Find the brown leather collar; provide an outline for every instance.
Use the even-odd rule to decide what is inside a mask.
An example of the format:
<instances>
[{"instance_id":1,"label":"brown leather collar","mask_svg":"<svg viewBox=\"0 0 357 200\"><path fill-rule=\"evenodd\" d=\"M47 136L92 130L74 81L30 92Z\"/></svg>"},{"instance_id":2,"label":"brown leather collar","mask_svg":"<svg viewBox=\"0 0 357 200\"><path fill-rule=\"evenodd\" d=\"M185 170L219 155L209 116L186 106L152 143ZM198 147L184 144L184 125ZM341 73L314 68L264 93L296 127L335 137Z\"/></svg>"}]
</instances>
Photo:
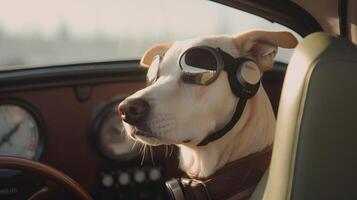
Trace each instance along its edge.
<instances>
[{"instance_id":1,"label":"brown leather collar","mask_svg":"<svg viewBox=\"0 0 357 200\"><path fill-rule=\"evenodd\" d=\"M269 165L272 151L272 146L270 146L261 151L247 156L241 159L232 162L223 167L210 177L204 180L199 180L187 178L183 178L172 180L171 181L176 181L180 185L184 199L195 200L197 199L202 200L206 199L209 200L233 199L235 200L248 199ZM165 184L170 187L170 180Z\"/></svg>"}]
</instances>

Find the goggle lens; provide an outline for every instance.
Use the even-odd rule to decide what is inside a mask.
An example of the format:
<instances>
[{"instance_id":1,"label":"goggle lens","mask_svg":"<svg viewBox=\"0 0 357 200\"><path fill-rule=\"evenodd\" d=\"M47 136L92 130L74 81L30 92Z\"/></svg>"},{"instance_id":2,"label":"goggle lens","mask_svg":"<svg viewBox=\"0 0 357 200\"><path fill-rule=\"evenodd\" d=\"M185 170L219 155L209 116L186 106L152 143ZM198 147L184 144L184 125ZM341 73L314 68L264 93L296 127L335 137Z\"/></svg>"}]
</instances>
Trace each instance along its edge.
<instances>
[{"instance_id":1,"label":"goggle lens","mask_svg":"<svg viewBox=\"0 0 357 200\"><path fill-rule=\"evenodd\" d=\"M189 49L184 52L180 58L179 62L182 72L182 77L184 81L195 83L195 84L206 85L210 83L215 80L218 75L218 67L219 63L218 62L217 55L210 49L202 47L195 47Z\"/></svg>"}]
</instances>

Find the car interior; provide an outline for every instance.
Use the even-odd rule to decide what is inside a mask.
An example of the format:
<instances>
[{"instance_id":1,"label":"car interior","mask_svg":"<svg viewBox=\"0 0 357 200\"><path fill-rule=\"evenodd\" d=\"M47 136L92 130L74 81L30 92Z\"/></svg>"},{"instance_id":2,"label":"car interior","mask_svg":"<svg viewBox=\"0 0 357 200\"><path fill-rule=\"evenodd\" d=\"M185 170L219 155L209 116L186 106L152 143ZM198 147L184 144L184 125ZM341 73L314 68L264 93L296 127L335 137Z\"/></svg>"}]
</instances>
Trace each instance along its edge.
<instances>
[{"instance_id":1,"label":"car interior","mask_svg":"<svg viewBox=\"0 0 357 200\"><path fill-rule=\"evenodd\" d=\"M277 121L273 150L270 166L256 188L250 199L284 200L288 199L357 199L355 186L357 162L355 116L357 112L357 81L357 2L345 0L312 1L304 0L283 0L253 1L237 0L127 1L96 0L60 1L33 0L24 2L19 0L1 0L0 15L0 199L106 199L169 199L164 182L184 173L179 169L178 150L173 144L149 147L134 142L125 135L116 107L123 99L146 85L146 68L140 67L140 58L151 45L158 43L192 38L204 35L227 34L232 35L252 29L285 30L293 33L300 43L294 50L279 49L273 68L264 74L262 82L271 102Z\"/></svg>"}]
</instances>

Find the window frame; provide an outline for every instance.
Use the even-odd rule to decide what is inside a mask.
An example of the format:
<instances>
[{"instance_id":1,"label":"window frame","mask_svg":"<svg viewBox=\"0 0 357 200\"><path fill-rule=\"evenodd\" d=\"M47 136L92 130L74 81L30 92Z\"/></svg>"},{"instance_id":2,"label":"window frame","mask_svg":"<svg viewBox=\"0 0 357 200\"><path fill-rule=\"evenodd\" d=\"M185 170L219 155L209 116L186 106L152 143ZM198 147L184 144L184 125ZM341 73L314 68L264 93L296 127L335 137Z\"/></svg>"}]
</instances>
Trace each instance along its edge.
<instances>
[{"instance_id":1,"label":"window frame","mask_svg":"<svg viewBox=\"0 0 357 200\"><path fill-rule=\"evenodd\" d=\"M293 2L286 0L273 1L271 0L248 0L250 1L242 0L210 0L210 1L231 7L236 9L241 10L260 17L264 18L269 21L278 23L287 27L291 29L299 34L304 37L311 33L315 32L324 31L322 27L313 16L301 7Z\"/></svg>"}]
</instances>

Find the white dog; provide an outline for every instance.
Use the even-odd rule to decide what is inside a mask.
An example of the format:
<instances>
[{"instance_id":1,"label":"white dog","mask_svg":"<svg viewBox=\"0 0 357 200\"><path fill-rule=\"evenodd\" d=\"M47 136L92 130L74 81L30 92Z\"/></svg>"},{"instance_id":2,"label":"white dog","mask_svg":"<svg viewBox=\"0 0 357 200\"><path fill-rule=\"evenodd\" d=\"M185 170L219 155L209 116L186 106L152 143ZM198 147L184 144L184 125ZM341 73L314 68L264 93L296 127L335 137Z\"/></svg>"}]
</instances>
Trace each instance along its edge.
<instances>
[{"instance_id":1,"label":"white dog","mask_svg":"<svg viewBox=\"0 0 357 200\"><path fill-rule=\"evenodd\" d=\"M180 166L190 177L201 178L208 177L228 163L259 151L272 144L275 125L275 119L271 105L264 89L260 86L255 96L249 99L239 120L232 129L220 138L202 146L197 145L209 135L225 126L232 116L239 100L237 96L232 93L226 71L222 71L213 83L206 85L189 84L182 80L182 72L178 61L182 53L191 47L200 46L208 46L214 48L219 48L235 58L244 57L252 59L259 68L259 75L272 67L274 58L277 52L277 47L294 48L297 44L296 38L289 32L251 31L235 36L228 36L224 35L198 38L190 40L156 45L148 50L141 59L141 65L149 68L147 79L152 83L145 88L126 98L119 106L119 110L123 119L126 131L133 139L150 145L175 144L180 148ZM249 72L244 76L248 79L255 79L254 74ZM155 55L161 55L161 60L156 59Z\"/></svg>"}]
</instances>

